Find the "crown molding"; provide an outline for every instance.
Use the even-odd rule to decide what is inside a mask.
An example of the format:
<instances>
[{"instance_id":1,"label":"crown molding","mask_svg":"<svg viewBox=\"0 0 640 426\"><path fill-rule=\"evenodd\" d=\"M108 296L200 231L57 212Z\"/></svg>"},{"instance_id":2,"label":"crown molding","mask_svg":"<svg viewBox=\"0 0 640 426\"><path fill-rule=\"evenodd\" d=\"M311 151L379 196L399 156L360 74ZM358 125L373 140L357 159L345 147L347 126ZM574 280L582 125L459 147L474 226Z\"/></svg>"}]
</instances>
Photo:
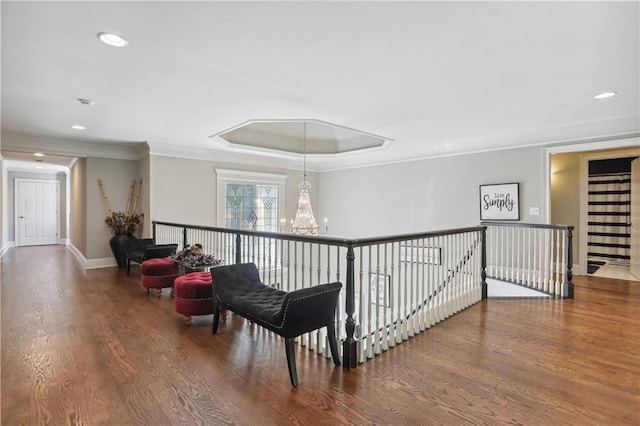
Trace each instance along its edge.
<instances>
[{"instance_id":1,"label":"crown molding","mask_svg":"<svg viewBox=\"0 0 640 426\"><path fill-rule=\"evenodd\" d=\"M263 149L227 148L219 144L216 137L211 140L213 147L209 148L183 146L168 144L149 143L149 154L160 156L189 159L236 163L248 165L263 166L267 165L271 167L300 171L304 169L303 154L283 152ZM371 149L365 149L337 154L307 154L306 164L307 171L319 173L329 170L328 166L336 159L342 160L342 163L365 166L378 164L363 164L363 155L367 152L372 153L386 150L387 144L382 147Z\"/></svg>"},{"instance_id":2,"label":"crown molding","mask_svg":"<svg viewBox=\"0 0 640 426\"><path fill-rule=\"evenodd\" d=\"M149 143L149 154L157 156L161 156L177 158L223 162L259 166L264 167L265 165L275 168L282 168L288 170L303 170L302 156L296 157L292 159L291 156L275 155L270 155L266 152L261 155L245 151L231 151L209 148L182 146L170 144ZM319 170L312 168L307 162L307 170L313 172Z\"/></svg>"},{"instance_id":3,"label":"crown molding","mask_svg":"<svg viewBox=\"0 0 640 426\"><path fill-rule=\"evenodd\" d=\"M393 152L385 146L382 150L371 152L358 151L335 154L319 154L307 155L307 171L318 173L420 160L530 147L553 148L557 149L573 145L637 137L640 133L640 118L636 115L616 118L595 122L575 124L553 128L451 141L447 146L452 147L444 150L426 146L407 152ZM41 151L49 154L73 157L96 157L129 160L139 160L149 155L220 162L278 168L298 171L303 169L303 155L295 153L273 152L232 148L223 146L216 137L211 138L209 146L201 147L145 142L132 143L100 142L92 143L6 134L2 134L2 150L28 152Z\"/></svg>"},{"instance_id":4,"label":"crown molding","mask_svg":"<svg viewBox=\"0 0 640 426\"><path fill-rule=\"evenodd\" d=\"M457 148L449 151L435 150L430 148L403 153L399 155L372 156L366 164L361 161L335 161L323 163L321 172L328 172L341 170L440 158L477 154L487 152L536 147L543 149L554 148L558 151L566 151L565 146L580 145L584 147L596 142L617 141L638 137L640 133L640 117L635 115L594 122L577 124L546 129L452 141L448 144Z\"/></svg>"},{"instance_id":5,"label":"crown molding","mask_svg":"<svg viewBox=\"0 0 640 426\"><path fill-rule=\"evenodd\" d=\"M68 174L71 167L59 165L46 165L40 169L36 169L35 166L36 163L24 161L7 159L3 159L3 163L6 169L10 172L15 172L32 173L42 175L49 175Z\"/></svg>"},{"instance_id":6,"label":"crown molding","mask_svg":"<svg viewBox=\"0 0 640 426\"><path fill-rule=\"evenodd\" d=\"M574 143L570 143L545 147L545 151L551 154L573 152L577 152L594 151L611 149L630 148L640 149L640 133L637 132L633 134L617 135L610 136L610 137L576 141Z\"/></svg>"},{"instance_id":7,"label":"crown molding","mask_svg":"<svg viewBox=\"0 0 640 426\"><path fill-rule=\"evenodd\" d=\"M2 134L2 149L7 151L26 152L40 151L46 154L73 157L92 157L107 158L125 160L138 160L145 156L148 152L148 145L144 142L123 143L109 142L98 142L94 143L30 136L11 134Z\"/></svg>"}]
</instances>

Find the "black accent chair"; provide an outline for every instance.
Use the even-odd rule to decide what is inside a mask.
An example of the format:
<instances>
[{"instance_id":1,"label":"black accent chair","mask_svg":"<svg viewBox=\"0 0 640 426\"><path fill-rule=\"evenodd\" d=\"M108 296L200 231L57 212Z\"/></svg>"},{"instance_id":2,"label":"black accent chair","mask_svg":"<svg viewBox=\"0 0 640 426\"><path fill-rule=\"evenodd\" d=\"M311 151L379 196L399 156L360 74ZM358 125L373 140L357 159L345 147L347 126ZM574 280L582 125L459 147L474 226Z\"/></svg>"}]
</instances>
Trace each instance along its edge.
<instances>
[{"instance_id":1,"label":"black accent chair","mask_svg":"<svg viewBox=\"0 0 640 426\"><path fill-rule=\"evenodd\" d=\"M170 256L176 252L178 245L176 244L166 244L160 245L154 244L154 240L150 238L148 239L141 239L134 238L130 242L127 248L126 264L127 270L127 275L129 275L131 262L142 264L143 261L154 258L161 258Z\"/></svg>"},{"instance_id":2,"label":"black accent chair","mask_svg":"<svg viewBox=\"0 0 640 426\"><path fill-rule=\"evenodd\" d=\"M253 262L215 267L211 269L212 285L215 306L212 334L217 333L221 309L225 308L285 338L285 347L291 384L296 387L298 382L295 359L294 337L326 326L331 353L335 365L340 365L340 361L335 330L335 314L338 298L343 284L335 282L287 292L262 284L257 267Z\"/></svg>"}]
</instances>

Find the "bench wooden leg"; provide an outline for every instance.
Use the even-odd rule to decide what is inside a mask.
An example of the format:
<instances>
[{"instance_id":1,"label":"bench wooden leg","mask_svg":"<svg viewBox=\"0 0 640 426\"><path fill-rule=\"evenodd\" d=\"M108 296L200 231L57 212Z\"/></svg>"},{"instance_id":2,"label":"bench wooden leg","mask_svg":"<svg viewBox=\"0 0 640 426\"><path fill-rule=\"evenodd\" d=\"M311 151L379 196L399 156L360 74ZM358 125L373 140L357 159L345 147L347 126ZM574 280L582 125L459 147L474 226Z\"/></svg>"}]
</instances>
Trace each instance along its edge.
<instances>
[{"instance_id":1,"label":"bench wooden leg","mask_svg":"<svg viewBox=\"0 0 640 426\"><path fill-rule=\"evenodd\" d=\"M285 338L285 343L287 360L289 372L290 377L292 386L297 387L298 383L297 373L296 368L295 355L294 338Z\"/></svg>"},{"instance_id":2,"label":"bench wooden leg","mask_svg":"<svg viewBox=\"0 0 640 426\"><path fill-rule=\"evenodd\" d=\"M214 301L215 304L213 318L212 334L216 334L219 322L220 314L220 307L219 303L215 302Z\"/></svg>"},{"instance_id":3,"label":"bench wooden leg","mask_svg":"<svg viewBox=\"0 0 640 426\"><path fill-rule=\"evenodd\" d=\"M335 365L338 366L341 364L338 349L336 334L335 328L335 324L336 323L332 322L327 325L327 332L329 343L330 348L333 360Z\"/></svg>"}]
</instances>

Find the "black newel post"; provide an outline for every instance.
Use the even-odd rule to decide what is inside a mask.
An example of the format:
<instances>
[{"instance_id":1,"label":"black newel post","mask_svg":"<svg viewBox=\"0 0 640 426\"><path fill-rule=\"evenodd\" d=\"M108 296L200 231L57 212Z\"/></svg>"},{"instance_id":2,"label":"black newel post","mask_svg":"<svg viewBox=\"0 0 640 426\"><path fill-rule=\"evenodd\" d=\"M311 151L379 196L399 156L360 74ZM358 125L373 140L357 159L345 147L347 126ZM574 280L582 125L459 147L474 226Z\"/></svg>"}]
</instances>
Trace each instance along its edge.
<instances>
[{"instance_id":1,"label":"black newel post","mask_svg":"<svg viewBox=\"0 0 640 426\"><path fill-rule=\"evenodd\" d=\"M568 247L567 251L566 270L566 277L567 281L562 285L562 298L568 298L572 299L574 296L574 285L572 281L573 273L572 274L573 253L572 242L574 226L567 226L567 243Z\"/></svg>"},{"instance_id":2,"label":"black newel post","mask_svg":"<svg viewBox=\"0 0 640 426\"><path fill-rule=\"evenodd\" d=\"M242 251L241 236L240 234L236 234L235 243L235 263L238 264L242 262Z\"/></svg>"},{"instance_id":3,"label":"black newel post","mask_svg":"<svg viewBox=\"0 0 640 426\"><path fill-rule=\"evenodd\" d=\"M183 228L183 247L184 249L187 245L188 244L187 239L187 227Z\"/></svg>"},{"instance_id":4,"label":"black newel post","mask_svg":"<svg viewBox=\"0 0 640 426\"><path fill-rule=\"evenodd\" d=\"M487 299L488 291L488 286L486 280L487 275L486 271L487 265L487 252L486 235L487 227L484 227L481 232L481 277L482 283L481 281L482 291L482 300Z\"/></svg>"},{"instance_id":5,"label":"black newel post","mask_svg":"<svg viewBox=\"0 0 640 426\"><path fill-rule=\"evenodd\" d=\"M357 367L357 343L354 336L356 326L355 321L353 316L355 312L355 293L354 289L355 279L355 271L354 264L355 256L353 246L349 246L347 250L346 289L346 312L347 316L346 323L346 338L343 342L343 364L345 368L349 369Z\"/></svg>"},{"instance_id":6,"label":"black newel post","mask_svg":"<svg viewBox=\"0 0 640 426\"><path fill-rule=\"evenodd\" d=\"M152 238L155 245L156 241L156 223L154 220L152 223Z\"/></svg>"}]
</instances>

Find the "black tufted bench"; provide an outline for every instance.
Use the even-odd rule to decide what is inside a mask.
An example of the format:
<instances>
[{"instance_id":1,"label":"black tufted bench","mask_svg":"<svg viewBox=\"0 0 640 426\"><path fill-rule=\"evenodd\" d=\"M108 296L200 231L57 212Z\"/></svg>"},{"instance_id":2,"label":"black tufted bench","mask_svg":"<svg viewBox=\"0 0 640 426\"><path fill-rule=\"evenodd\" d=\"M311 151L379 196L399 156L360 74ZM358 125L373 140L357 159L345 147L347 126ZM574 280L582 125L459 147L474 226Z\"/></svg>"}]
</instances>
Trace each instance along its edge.
<instances>
[{"instance_id":1,"label":"black tufted bench","mask_svg":"<svg viewBox=\"0 0 640 426\"><path fill-rule=\"evenodd\" d=\"M335 328L335 311L342 284L338 282L287 292L282 291L265 285L261 282L257 268L253 263L220 266L211 269L213 296L216 302L212 332L216 335L221 309L225 307L235 313L285 338L286 354L290 378L293 386L298 386L294 347L294 338L300 335L326 326L330 348L335 365L340 365Z\"/></svg>"}]
</instances>

